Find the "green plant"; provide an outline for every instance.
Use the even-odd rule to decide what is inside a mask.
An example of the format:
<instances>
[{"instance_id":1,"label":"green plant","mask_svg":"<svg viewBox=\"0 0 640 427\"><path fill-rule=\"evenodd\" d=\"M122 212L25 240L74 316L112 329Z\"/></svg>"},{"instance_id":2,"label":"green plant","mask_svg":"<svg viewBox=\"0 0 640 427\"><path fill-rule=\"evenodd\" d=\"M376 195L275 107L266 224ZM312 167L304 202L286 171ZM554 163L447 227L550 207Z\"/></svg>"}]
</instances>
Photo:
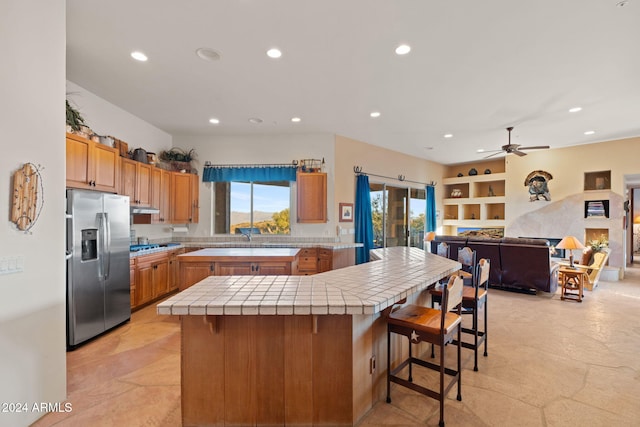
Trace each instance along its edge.
<instances>
[{"instance_id":1,"label":"green plant","mask_svg":"<svg viewBox=\"0 0 640 427\"><path fill-rule=\"evenodd\" d=\"M66 124L71 127L72 131L79 132L82 126L86 126L85 121L78 110L71 106L68 100L66 100Z\"/></svg>"},{"instance_id":2,"label":"green plant","mask_svg":"<svg viewBox=\"0 0 640 427\"><path fill-rule=\"evenodd\" d=\"M609 243L608 239L606 235L602 234L599 238L591 240L588 242L588 246L590 246L594 253L598 252L605 248L607 248Z\"/></svg>"},{"instance_id":3,"label":"green plant","mask_svg":"<svg viewBox=\"0 0 640 427\"><path fill-rule=\"evenodd\" d=\"M195 149L190 149L188 152L180 148L175 147L167 151L163 151L159 154L161 159L167 161L171 161L190 162L196 158L196 154Z\"/></svg>"}]
</instances>

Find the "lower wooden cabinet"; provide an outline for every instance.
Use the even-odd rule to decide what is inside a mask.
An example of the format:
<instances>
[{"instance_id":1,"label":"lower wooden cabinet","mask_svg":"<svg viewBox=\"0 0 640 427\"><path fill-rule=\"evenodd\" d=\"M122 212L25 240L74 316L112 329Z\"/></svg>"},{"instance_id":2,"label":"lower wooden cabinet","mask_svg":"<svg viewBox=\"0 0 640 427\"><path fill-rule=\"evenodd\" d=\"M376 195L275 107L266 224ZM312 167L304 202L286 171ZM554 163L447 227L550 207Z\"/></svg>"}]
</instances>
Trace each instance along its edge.
<instances>
[{"instance_id":1,"label":"lower wooden cabinet","mask_svg":"<svg viewBox=\"0 0 640 427\"><path fill-rule=\"evenodd\" d=\"M215 262L215 275L219 276L232 275L291 275L292 273L291 262L268 261L258 262L238 262Z\"/></svg>"},{"instance_id":2,"label":"lower wooden cabinet","mask_svg":"<svg viewBox=\"0 0 640 427\"><path fill-rule=\"evenodd\" d=\"M298 257L298 269L297 274L302 275L307 275L316 274L318 271L318 248L304 248L299 251Z\"/></svg>"},{"instance_id":3,"label":"lower wooden cabinet","mask_svg":"<svg viewBox=\"0 0 640 427\"><path fill-rule=\"evenodd\" d=\"M179 262L179 281L178 283L180 291L184 290L207 277L215 274L215 262Z\"/></svg>"},{"instance_id":4,"label":"lower wooden cabinet","mask_svg":"<svg viewBox=\"0 0 640 427\"><path fill-rule=\"evenodd\" d=\"M178 288L178 273L176 257L182 250L176 250L146 255L141 255L130 259L131 304L131 308L136 309L161 298L169 294Z\"/></svg>"}]
</instances>

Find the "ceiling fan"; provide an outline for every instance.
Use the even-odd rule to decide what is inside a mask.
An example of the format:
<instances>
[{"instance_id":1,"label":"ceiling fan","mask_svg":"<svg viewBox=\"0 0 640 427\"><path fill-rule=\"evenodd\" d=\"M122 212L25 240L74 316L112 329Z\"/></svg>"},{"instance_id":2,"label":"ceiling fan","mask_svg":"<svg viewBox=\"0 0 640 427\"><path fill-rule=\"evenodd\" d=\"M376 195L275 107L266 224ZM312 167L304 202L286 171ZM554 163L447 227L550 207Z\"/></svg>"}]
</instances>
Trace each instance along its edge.
<instances>
[{"instance_id":1,"label":"ceiling fan","mask_svg":"<svg viewBox=\"0 0 640 427\"><path fill-rule=\"evenodd\" d=\"M506 129L508 132L509 137L507 145L503 145L500 150L495 150L495 152L484 158L488 158L500 154L503 152L507 154L513 153L519 156L524 156L528 153L523 152L523 150L540 149L547 149L551 147L547 146L526 146L524 147L519 144L511 144L511 132L513 129L513 127L507 127Z\"/></svg>"}]
</instances>

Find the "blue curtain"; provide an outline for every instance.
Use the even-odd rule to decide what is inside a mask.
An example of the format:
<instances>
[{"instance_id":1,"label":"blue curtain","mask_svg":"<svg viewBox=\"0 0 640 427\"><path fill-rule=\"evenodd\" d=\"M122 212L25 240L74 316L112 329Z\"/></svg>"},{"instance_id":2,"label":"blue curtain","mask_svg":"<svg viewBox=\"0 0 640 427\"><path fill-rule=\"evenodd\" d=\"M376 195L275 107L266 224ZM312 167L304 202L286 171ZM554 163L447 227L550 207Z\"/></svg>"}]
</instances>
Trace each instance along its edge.
<instances>
[{"instance_id":1,"label":"blue curtain","mask_svg":"<svg viewBox=\"0 0 640 427\"><path fill-rule=\"evenodd\" d=\"M437 227L436 218L436 214L435 191L435 186L426 186L426 232L436 231L436 225Z\"/></svg>"},{"instance_id":2,"label":"blue curtain","mask_svg":"<svg viewBox=\"0 0 640 427\"><path fill-rule=\"evenodd\" d=\"M296 181L296 175L297 167L292 165L281 166L209 166L204 168L203 177L203 182L229 182L233 181L248 182L262 182L285 181Z\"/></svg>"},{"instance_id":3,"label":"blue curtain","mask_svg":"<svg viewBox=\"0 0 640 427\"><path fill-rule=\"evenodd\" d=\"M370 256L369 252L373 247L373 229L371 207L370 190L368 176L364 175L357 175L355 206L355 243L363 243L363 247L356 249L356 265L370 261Z\"/></svg>"}]
</instances>

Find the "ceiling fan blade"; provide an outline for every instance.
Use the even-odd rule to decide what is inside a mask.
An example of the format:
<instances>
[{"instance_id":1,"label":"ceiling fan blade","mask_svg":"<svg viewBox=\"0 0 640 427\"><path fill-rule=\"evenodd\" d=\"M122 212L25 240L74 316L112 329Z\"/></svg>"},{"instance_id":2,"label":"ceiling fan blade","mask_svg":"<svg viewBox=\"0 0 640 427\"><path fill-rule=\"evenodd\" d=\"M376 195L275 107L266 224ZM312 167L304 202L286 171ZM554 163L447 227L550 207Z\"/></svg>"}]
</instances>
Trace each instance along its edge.
<instances>
[{"instance_id":1,"label":"ceiling fan blade","mask_svg":"<svg viewBox=\"0 0 640 427\"><path fill-rule=\"evenodd\" d=\"M523 146L525 147L520 147L517 149L522 150L541 149L548 149L551 147L549 146Z\"/></svg>"},{"instance_id":2,"label":"ceiling fan blade","mask_svg":"<svg viewBox=\"0 0 640 427\"><path fill-rule=\"evenodd\" d=\"M523 152L522 152L518 150L514 150L516 149L513 150L509 152L515 154L518 156L523 157L521 156L525 156L528 154Z\"/></svg>"},{"instance_id":3,"label":"ceiling fan blade","mask_svg":"<svg viewBox=\"0 0 640 427\"><path fill-rule=\"evenodd\" d=\"M502 150L498 150L492 154L489 155L484 157L483 159L485 159L493 157L499 155L504 154L506 153Z\"/></svg>"}]
</instances>

